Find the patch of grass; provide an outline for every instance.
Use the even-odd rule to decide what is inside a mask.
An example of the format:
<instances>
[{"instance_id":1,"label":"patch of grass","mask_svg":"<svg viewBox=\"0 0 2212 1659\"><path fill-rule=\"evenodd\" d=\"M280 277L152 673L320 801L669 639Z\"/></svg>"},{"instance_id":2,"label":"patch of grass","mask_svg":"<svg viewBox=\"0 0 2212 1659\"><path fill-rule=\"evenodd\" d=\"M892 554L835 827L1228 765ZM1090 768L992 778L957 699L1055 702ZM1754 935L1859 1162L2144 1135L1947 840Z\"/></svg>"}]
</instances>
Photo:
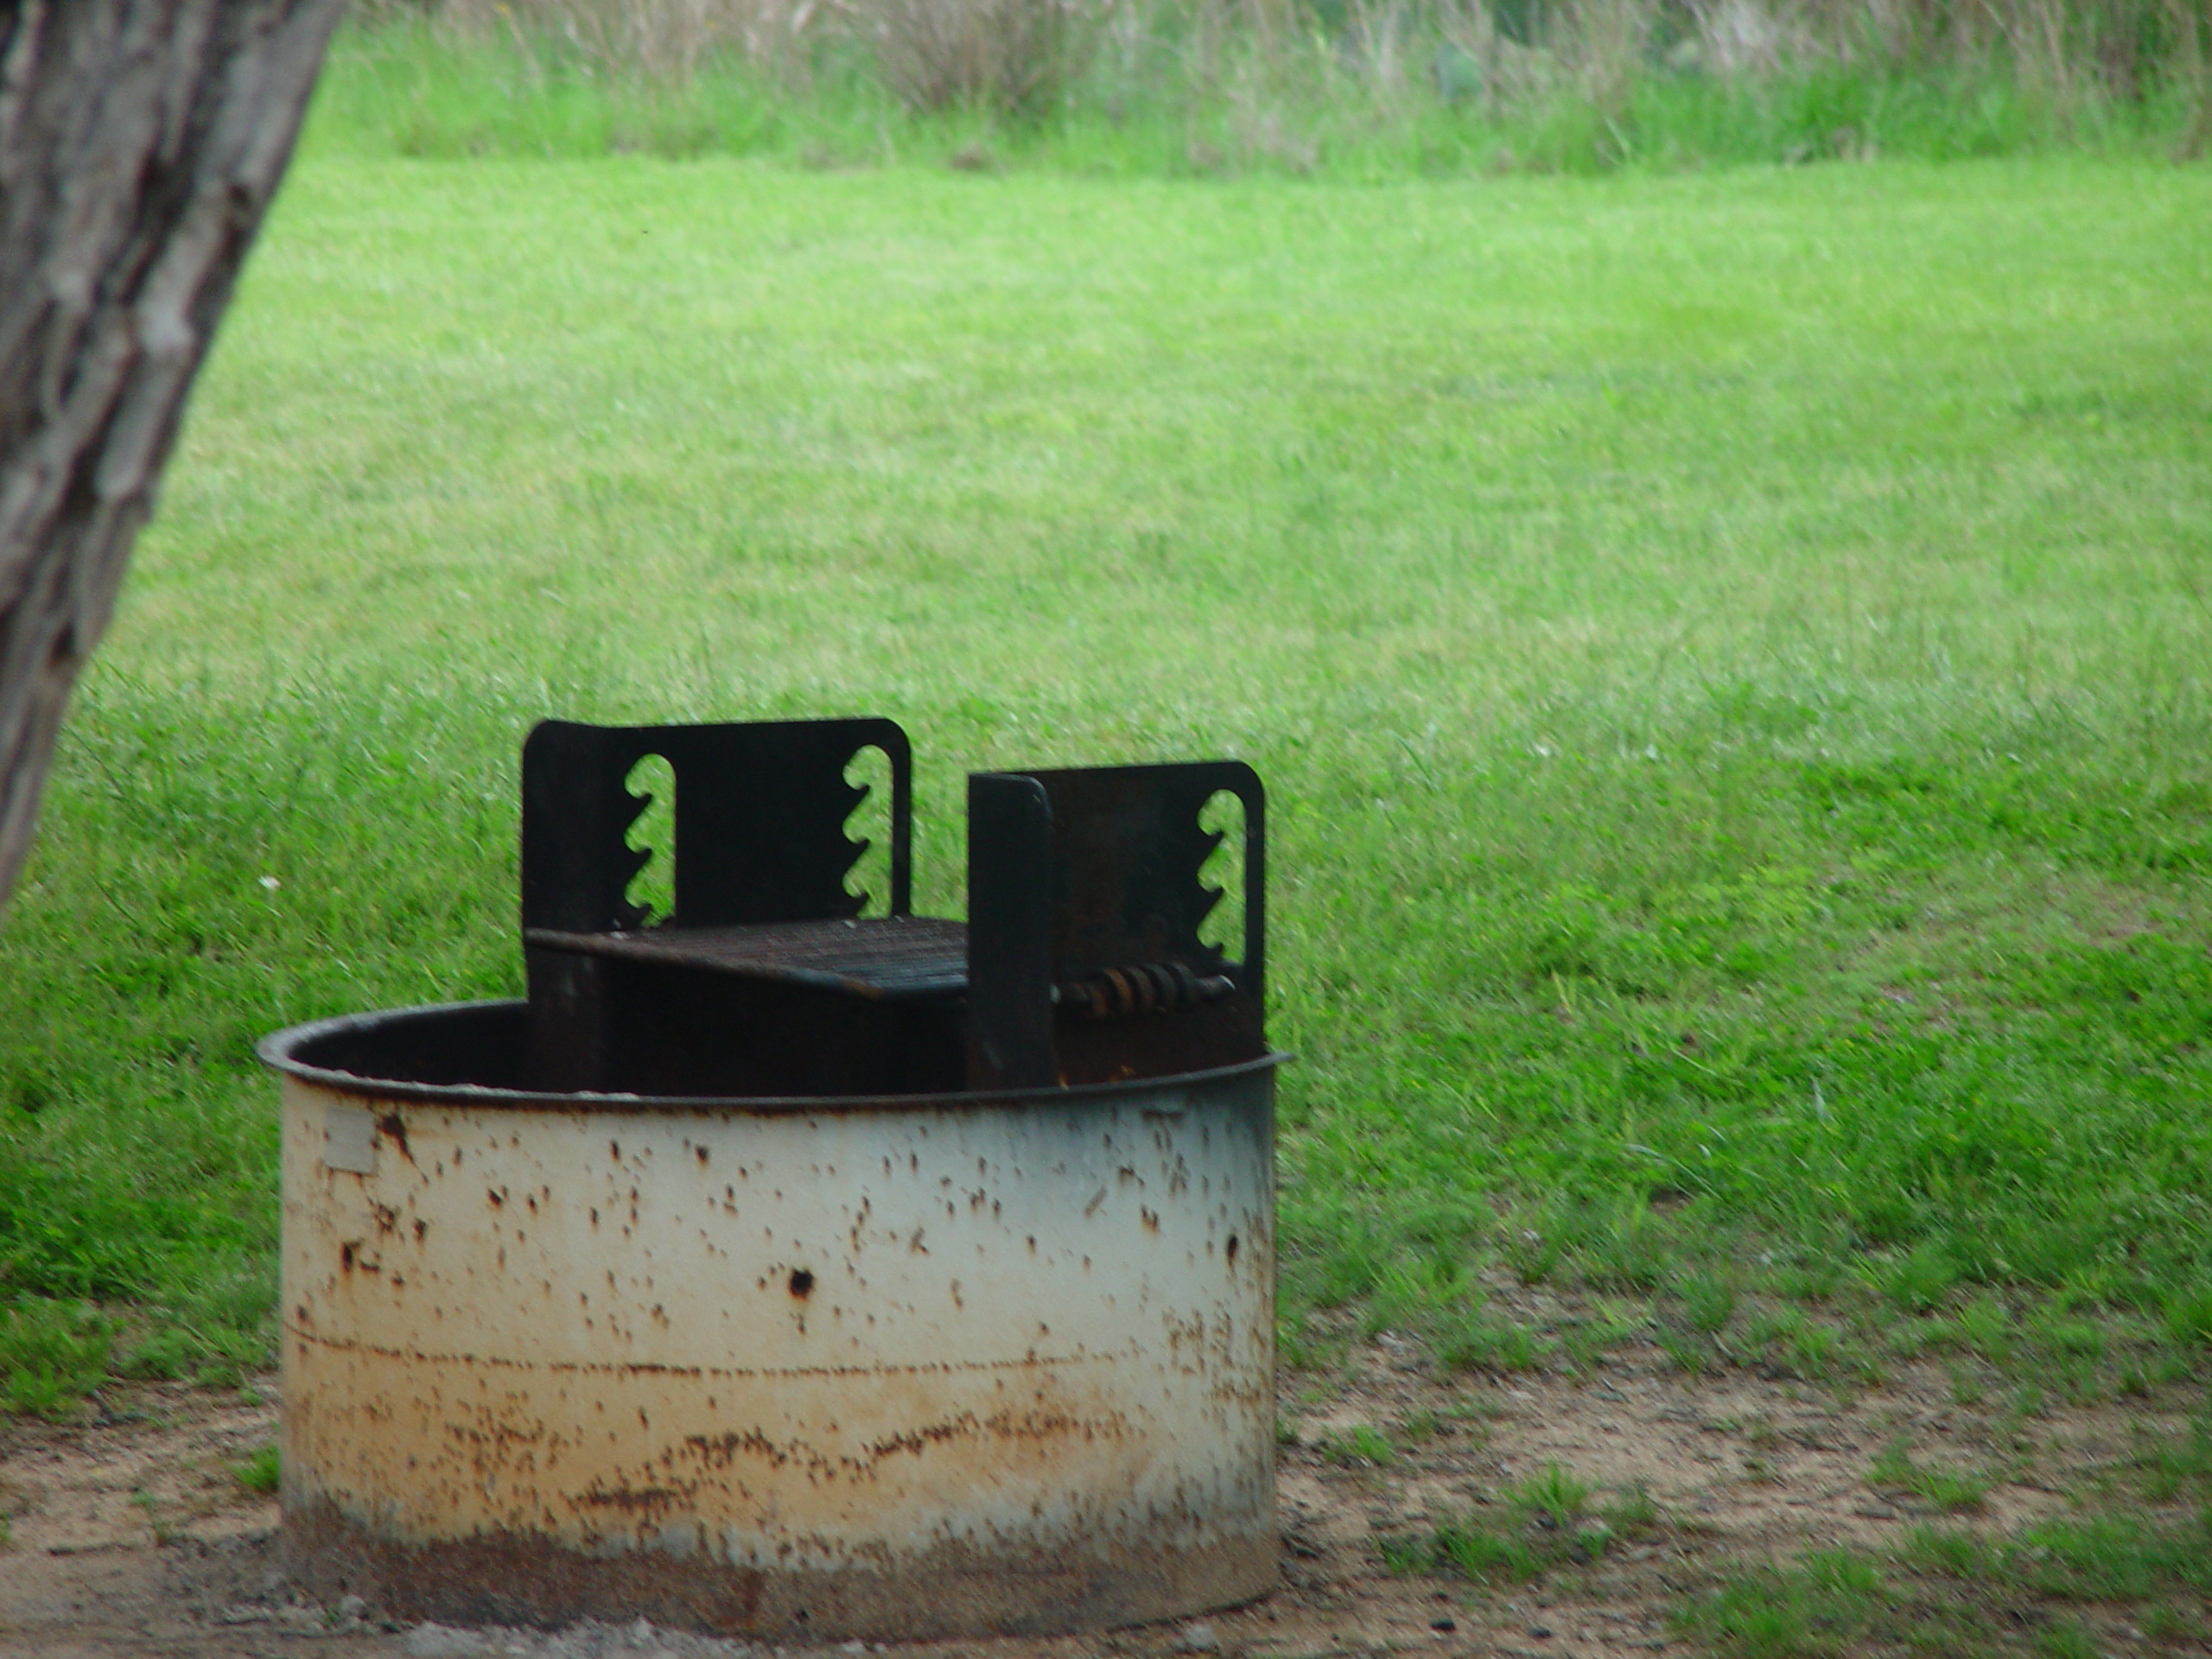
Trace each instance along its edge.
<instances>
[{"instance_id":1,"label":"patch of grass","mask_svg":"<svg viewBox=\"0 0 2212 1659\"><path fill-rule=\"evenodd\" d=\"M0 1410L61 1419L73 1415L81 1397L105 1379L116 1337L115 1322L89 1304L41 1298L22 1298L0 1307Z\"/></svg>"},{"instance_id":2,"label":"patch of grass","mask_svg":"<svg viewBox=\"0 0 2212 1659\"><path fill-rule=\"evenodd\" d=\"M1397 1462L1397 1451L1385 1433L1372 1426L1362 1423L1344 1430L1326 1432L1314 1441L1317 1451L1328 1460L1347 1468L1360 1469L1387 1467Z\"/></svg>"},{"instance_id":3,"label":"patch of grass","mask_svg":"<svg viewBox=\"0 0 2212 1659\"><path fill-rule=\"evenodd\" d=\"M2102 1651L2082 1619L2084 1612L2125 1612L2144 1632L2193 1630L2185 1600L2212 1588L2212 1535L2204 1516L2180 1524L2127 1516L2043 1523L2012 1535L1986 1535L1936 1528L1916 1529L1896 1552L1846 1551L1815 1553L1783 1567L1730 1570L1713 1591L1684 1605L1679 1618L1685 1632L1723 1655L1783 1659L1894 1649L1948 1653L2069 1654Z\"/></svg>"},{"instance_id":4,"label":"patch of grass","mask_svg":"<svg viewBox=\"0 0 2212 1659\"><path fill-rule=\"evenodd\" d=\"M2212 1506L2212 1409L2198 1414L2181 1434L2171 1437L2139 1433L2135 1459L2145 1496L2157 1503L2168 1503L2186 1496Z\"/></svg>"},{"instance_id":5,"label":"patch of grass","mask_svg":"<svg viewBox=\"0 0 2212 1659\"><path fill-rule=\"evenodd\" d=\"M1650 1329L1652 1319L1639 1307L1600 1300L1587 1316L1562 1321L1558 1345L1563 1360L1575 1370L1586 1370L1602 1363L1604 1355Z\"/></svg>"},{"instance_id":6,"label":"patch of grass","mask_svg":"<svg viewBox=\"0 0 2212 1659\"><path fill-rule=\"evenodd\" d=\"M1599 1503L1598 1489L1554 1463L1458 1518L1426 1533L1395 1535L1382 1541L1384 1560L1394 1572L1446 1574L1510 1582L1529 1581L1559 1567L1593 1563L1620 1539L1646 1536L1663 1524L1657 1506L1641 1487L1623 1491L1611 1503Z\"/></svg>"},{"instance_id":7,"label":"patch of grass","mask_svg":"<svg viewBox=\"0 0 2212 1659\"><path fill-rule=\"evenodd\" d=\"M1727 1576L1720 1587L1689 1605L1681 1620L1686 1630L1722 1654L1752 1659L1810 1659L1814 1656L1856 1652L1882 1622L1891 1605L1884 1574L1874 1562L1843 1552L1810 1554L1792 1569L1743 1571Z\"/></svg>"},{"instance_id":8,"label":"patch of grass","mask_svg":"<svg viewBox=\"0 0 2212 1659\"><path fill-rule=\"evenodd\" d=\"M1979 1511L1996 1481L1987 1474L1915 1464L1903 1444L1894 1444L1885 1450L1868 1470L1870 1484L1907 1493L1949 1513Z\"/></svg>"},{"instance_id":9,"label":"patch of grass","mask_svg":"<svg viewBox=\"0 0 2212 1659\"><path fill-rule=\"evenodd\" d=\"M1438 1364L1447 1371L1470 1371L1506 1374L1539 1370L1556 1351L1556 1342L1539 1336L1523 1323L1484 1312L1446 1314L1439 1319L1431 1334L1430 1345Z\"/></svg>"},{"instance_id":10,"label":"patch of grass","mask_svg":"<svg viewBox=\"0 0 2212 1659\"><path fill-rule=\"evenodd\" d=\"M1703 1337L1716 1338L1726 1329L1734 1316L1740 1298L1740 1282L1735 1274L1722 1268L1706 1268L1687 1273L1678 1279L1674 1288L1681 1306L1683 1319L1692 1331Z\"/></svg>"},{"instance_id":11,"label":"patch of grass","mask_svg":"<svg viewBox=\"0 0 2212 1659\"><path fill-rule=\"evenodd\" d=\"M273 1443L257 1448L248 1458L231 1465L232 1476L245 1491L263 1496L273 1496L280 1491L282 1483L280 1448Z\"/></svg>"}]
</instances>

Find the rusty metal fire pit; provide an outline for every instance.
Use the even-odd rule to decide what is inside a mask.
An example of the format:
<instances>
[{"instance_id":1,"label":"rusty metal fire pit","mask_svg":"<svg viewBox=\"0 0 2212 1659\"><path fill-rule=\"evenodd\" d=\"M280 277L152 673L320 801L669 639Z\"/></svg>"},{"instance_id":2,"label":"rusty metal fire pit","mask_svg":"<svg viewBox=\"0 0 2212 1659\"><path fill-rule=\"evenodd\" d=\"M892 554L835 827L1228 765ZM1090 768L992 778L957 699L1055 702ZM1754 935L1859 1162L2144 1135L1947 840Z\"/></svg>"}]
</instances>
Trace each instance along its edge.
<instances>
[{"instance_id":1,"label":"rusty metal fire pit","mask_svg":"<svg viewBox=\"0 0 2212 1659\"><path fill-rule=\"evenodd\" d=\"M910 915L910 763L905 734L884 720L634 729L542 724L524 750L524 925L529 1000L379 1013L289 1029L262 1046L283 1081L284 1529L294 1576L326 1598L356 1592L398 1617L510 1624L634 1617L728 1634L818 1640L1057 1631L1181 1615L1249 1599L1274 1584L1273 1077L1262 1024L1263 795L1236 762L971 776L968 923ZM676 774L674 915L653 927L624 897L642 859L624 840L646 804L624 784L640 757L658 754ZM871 747L891 760L890 914L868 918L846 884L861 850L844 825L866 792L844 781L855 753ZM1220 837L1198 827L1202 805L1225 789L1243 804L1244 953L1233 962L1198 937L1217 894L1198 873Z\"/></svg>"}]
</instances>

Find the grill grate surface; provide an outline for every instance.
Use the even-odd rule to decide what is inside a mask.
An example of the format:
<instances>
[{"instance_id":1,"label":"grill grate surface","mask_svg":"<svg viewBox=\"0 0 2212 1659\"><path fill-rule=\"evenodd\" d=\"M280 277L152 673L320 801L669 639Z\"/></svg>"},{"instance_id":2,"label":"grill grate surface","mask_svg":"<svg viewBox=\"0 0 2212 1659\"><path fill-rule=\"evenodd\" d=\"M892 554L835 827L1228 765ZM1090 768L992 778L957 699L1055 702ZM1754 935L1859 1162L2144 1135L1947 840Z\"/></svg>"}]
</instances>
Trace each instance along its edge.
<instances>
[{"instance_id":1,"label":"grill grate surface","mask_svg":"<svg viewBox=\"0 0 2212 1659\"><path fill-rule=\"evenodd\" d=\"M882 918L590 932L531 927L524 934L527 944L586 955L657 965L691 967L734 976L842 991L873 1000L899 1001L957 995L967 988L967 925L959 921L897 914Z\"/></svg>"}]
</instances>

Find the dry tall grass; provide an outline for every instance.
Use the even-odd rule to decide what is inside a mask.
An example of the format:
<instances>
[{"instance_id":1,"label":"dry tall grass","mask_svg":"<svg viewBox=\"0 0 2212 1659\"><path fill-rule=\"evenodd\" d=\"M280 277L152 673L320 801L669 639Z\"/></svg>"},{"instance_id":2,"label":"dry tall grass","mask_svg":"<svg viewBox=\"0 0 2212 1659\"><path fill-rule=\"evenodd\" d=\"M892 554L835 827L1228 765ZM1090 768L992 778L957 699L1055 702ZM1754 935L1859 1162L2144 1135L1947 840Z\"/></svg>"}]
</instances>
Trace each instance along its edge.
<instances>
[{"instance_id":1,"label":"dry tall grass","mask_svg":"<svg viewBox=\"0 0 2212 1659\"><path fill-rule=\"evenodd\" d=\"M1122 81L1256 106L1292 89L1350 88L1389 107L1421 94L1478 98L1494 108L1564 93L1581 98L1609 121L1624 108L1642 79L1660 73L1753 81L1822 66L1902 74L2003 70L2063 122L2094 99L2133 101L2174 90L2191 96L2198 112L2188 143L2199 152L2212 143L2212 0L365 0L368 20L403 14L471 36L505 35L533 60L550 48L605 74L681 85L712 58L734 55L757 70L802 79L825 49L868 54L887 88L916 110L974 105L1004 112L1040 112L1059 102L1102 61Z\"/></svg>"}]
</instances>

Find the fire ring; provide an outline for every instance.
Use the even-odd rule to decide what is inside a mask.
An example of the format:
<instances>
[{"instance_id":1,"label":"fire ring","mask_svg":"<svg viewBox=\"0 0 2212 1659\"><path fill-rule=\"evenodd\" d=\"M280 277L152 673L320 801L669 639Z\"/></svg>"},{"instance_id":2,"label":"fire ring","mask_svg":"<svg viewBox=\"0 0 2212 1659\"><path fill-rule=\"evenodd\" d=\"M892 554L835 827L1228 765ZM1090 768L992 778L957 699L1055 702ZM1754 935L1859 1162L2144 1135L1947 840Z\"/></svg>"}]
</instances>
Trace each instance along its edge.
<instances>
[{"instance_id":1,"label":"fire ring","mask_svg":"<svg viewBox=\"0 0 2212 1659\"><path fill-rule=\"evenodd\" d=\"M263 1043L283 1096L283 1532L294 1577L326 1599L357 1592L395 1616L465 1624L634 1618L747 1637L890 1639L1061 1631L1179 1616L1250 1599L1274 1585L1274 1071L1261 1031L1259 784L1236 763L972 777L969 922L906 914L905 740L887 721L715 728L539 728L524 751L524 928L531 999L385 1012L298 1026ZM639 800L619 785L643 753L669 754L677 781L675 916L658 928L620 907ZM856 739L893 753L893 913L863 921L844 886L854 790L842 779ZM1213 897L1196 876L1215 839L1195 828L1198 806L1225 785L1245 802L1245 955L1231 963L1196 938ZM1147 999L1069 992L1113 974L1165 990Z\"/></svg>"}]
</instances>

